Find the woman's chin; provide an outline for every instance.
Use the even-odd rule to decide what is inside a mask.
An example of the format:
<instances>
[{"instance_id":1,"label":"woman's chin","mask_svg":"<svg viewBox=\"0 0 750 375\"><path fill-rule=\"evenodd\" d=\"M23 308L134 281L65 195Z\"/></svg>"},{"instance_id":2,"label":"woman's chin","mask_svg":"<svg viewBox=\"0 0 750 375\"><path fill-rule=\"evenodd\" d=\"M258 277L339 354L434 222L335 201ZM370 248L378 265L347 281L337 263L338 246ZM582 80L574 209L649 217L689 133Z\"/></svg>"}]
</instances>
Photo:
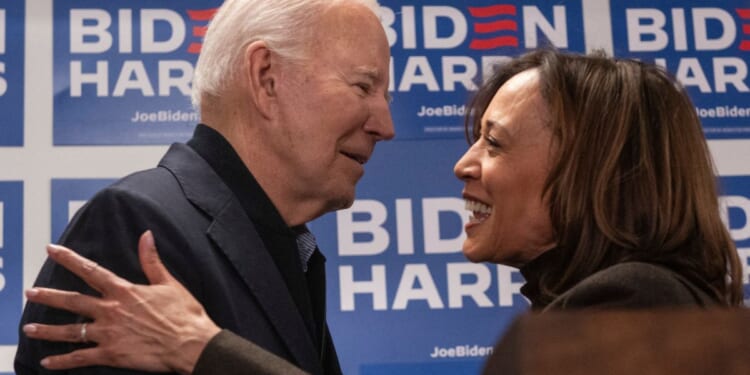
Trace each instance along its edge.
<instances>
[{"instance_id":1,"label":"woman's chin","mask_svg":"<svg viewBox=\"0 0 750 375\"><path fill-rule=\"evenodd\" d=\"M483 262L487 260L485 256L483 256L482 252L477 249L465 245L462 249L463 254L467 260L468 260L474 263L478 263Z\"/></svg>"}]
</instances>

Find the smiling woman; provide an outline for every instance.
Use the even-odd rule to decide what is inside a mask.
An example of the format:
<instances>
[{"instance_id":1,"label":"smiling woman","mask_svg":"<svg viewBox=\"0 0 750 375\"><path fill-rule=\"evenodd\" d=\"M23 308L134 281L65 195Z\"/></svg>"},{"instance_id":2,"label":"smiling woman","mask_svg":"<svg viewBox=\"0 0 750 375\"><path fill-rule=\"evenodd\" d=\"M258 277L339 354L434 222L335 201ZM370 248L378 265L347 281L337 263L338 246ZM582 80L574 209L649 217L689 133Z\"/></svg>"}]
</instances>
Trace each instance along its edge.
<instances>
[{"instance_id":1,"label":"smiling woman","mask_svg":"<svg viewBox=\"0 0 750 375\"><path fill-rule=\"evenodd\" d=\"M522 265L552 247L554 243L548 211L542 198L545 178L550 168L549 152L552 138L548 122L548 107L541 96L538 69L528 69L512 77L499 89L484 112L476 140L470 149L458 162L455 167L457 175L466 182L463 195L474 215L466 226L467 238L463 247L465 256L473 261L488 261L515 266Z\"/></svg>"},{"instance_id":2,"label":"smiling woman","mask_svg":"<svg viewBox=\"0 0 750 375\"><path fill-rule=\"evenodd\" d=\"M527 282L521 290L535 309L599 307L642 308L662 306L732 306L742 303L741 269L736 250L719 215L717 191L711 158L692 104L681 86L660 67L630 60L568 54L552 50L543 50L527 54L499 68L473 99L466 129L473 145L455 166L455 175L465 183L463 195L474 216L466 226L465 256L474 261L487 261L519 267Z\"/></svg>"}]
</instances>

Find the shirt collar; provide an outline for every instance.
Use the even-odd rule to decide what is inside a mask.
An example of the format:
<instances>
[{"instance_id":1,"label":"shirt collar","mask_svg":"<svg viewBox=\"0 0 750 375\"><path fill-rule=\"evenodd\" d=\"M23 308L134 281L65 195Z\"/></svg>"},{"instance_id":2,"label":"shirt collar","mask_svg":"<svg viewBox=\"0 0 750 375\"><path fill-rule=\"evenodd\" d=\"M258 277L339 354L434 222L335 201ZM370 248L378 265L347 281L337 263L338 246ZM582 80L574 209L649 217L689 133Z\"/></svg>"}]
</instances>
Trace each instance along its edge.
<instances>
[{"instance_id":1,"label":"shirt collar","mask_svg":"<svg viewBox=\"0 0 750 375\"><path fill-rule=\"evenodd\" d=\"M543 287L542 282L552 269L558 268L563 266L561 262L562 251L558 248L554 248L544 252L528 263L519 269L526 282L519 291L531 302L532 309L541 309L551 302L551 299L548 297L549 293L543 293Z\"/></svg>"},{"instance_id":2,"label":"shirt collar","mask_svg":"<svg viewBox=\"0 0 750 375\"><path fill-rule=\"evenodd\" d=\"M254 224L287 236L295 236L294 231L289 228L270 199L228 141L218 131L204 124L197 124L192 139L186 143L204 158L235 195Z\"/></svg>"}]
</instances>

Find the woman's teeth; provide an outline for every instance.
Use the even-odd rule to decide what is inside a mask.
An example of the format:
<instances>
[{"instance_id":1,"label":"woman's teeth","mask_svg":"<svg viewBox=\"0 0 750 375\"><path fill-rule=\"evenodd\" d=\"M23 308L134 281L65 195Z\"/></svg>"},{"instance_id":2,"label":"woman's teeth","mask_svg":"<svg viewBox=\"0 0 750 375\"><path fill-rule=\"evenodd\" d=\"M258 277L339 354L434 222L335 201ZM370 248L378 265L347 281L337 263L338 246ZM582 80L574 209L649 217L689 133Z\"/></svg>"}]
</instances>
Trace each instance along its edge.
<instances>
[{"instance_id":1,"label":"woman's teeth","mask_svg":"<svg viewBox=\"0 0 750 375\"><path fill-rule=\"evenodd\" d=\"M477 201L465 200L465 208L473 213L470 217L470 223L480 223L484 221L489 217L492 212L492 207Z\"/></svg>"}]
</instances>

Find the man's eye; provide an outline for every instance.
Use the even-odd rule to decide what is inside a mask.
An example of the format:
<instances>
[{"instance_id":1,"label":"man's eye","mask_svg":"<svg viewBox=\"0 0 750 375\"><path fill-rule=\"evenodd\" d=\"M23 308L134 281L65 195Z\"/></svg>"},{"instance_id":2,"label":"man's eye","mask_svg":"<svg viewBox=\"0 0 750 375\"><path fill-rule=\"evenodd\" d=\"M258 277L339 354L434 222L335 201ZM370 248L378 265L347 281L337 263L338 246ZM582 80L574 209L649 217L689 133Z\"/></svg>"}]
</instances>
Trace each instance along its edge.
<instances>
[{"instance_id":1,"label":"man's eye","mask_svg":"<svg viewBox=\"0 0 750 375\"><path fill-rule=\"evenodd\" d=\"M355 85L361 89L363 93L368 94L369 94L371 90L371 86L369 84L363 83L359 83Z\"/></svg>"}]
</instances>

